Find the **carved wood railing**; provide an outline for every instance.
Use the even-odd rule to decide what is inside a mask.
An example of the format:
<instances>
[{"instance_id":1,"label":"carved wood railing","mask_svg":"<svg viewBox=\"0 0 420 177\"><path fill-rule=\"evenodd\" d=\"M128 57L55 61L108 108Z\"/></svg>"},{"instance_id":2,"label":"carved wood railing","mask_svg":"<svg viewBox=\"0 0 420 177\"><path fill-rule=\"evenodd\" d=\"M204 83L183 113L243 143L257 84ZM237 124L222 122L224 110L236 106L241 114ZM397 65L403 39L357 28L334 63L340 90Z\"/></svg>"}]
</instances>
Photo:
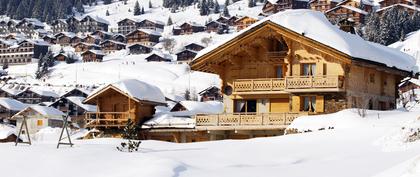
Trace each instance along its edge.
<instances>
[{"instance_id":1,"label":"carved wood railing","mask_svg":"<svg viewBox=\"0 0 420 177\"><path fill-rule=\"evenodd\" d=\"M267 57L270 58L285 58L287 55L287 51L277 51L275 52L267 52Z\"/></svg>"},{"instance_id":2,"label":"carved wood railing","mask_svg":"<svg viewBox=\"0 0 420 177\"><path fill-rule=\"evenodd\" d=\"M297 89L316 89L331 88L335 88L339 89L344 87L344 76L334 76L289 76L285 78L275 78L253 79L238 79L233 82L234 92L251 92L272 91L281 91Z\"/></svg>"},{"instance_id":3,"label":"carved wood railing","mask_svg":"<svg viewBox=\"0 0 420 177\"><path fill-rule=\"evenodd\" d=\"M196 126L259 126L282 125L289 125L296 118L300 116L304 116L309 114L304 112L302 113L232 113L228 114L206 115L196 115L195 118L196 122Z\"/></svg>"},{"instance_id":4,"label":"carved wood railing","mask_svg":"<svg viewBox=\"0 0 420 177\"><path fill-rule=\"evenodd\" d=\"M128 119L129 121L130 114L127 112L88 112L85 114L85 118L86 122L85 127L89 128L90 127L125 127L127 124Z\"/></svg>"}]
</instances>

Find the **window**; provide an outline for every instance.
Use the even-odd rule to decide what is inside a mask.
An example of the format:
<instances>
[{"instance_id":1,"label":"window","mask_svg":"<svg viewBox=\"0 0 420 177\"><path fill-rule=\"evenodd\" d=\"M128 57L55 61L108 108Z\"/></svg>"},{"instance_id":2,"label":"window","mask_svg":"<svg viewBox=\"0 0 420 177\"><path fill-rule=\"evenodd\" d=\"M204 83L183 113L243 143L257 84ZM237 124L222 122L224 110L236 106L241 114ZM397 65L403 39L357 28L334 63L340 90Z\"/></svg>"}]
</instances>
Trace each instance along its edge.
<instances>
[{"instance_id":1,"label":"window","mask_svg":"<svg viewBox=\"0 0 420 177\"><path fill-rule=\"evenodd\" d=\"M253 113L257 112L257 101L255 100L235 100L235 112L237 113L246 112Z\"/></svg>"},{"instance_id":2,"label":"window","mask_svg":"<svg viewBox=\"0 0 420 177\"><path fill-rule=\"evenodd\" d=\"M279 78L283 78L284 76L283 70L283 66L281 64L280 66L276 66L276 77Z\"/></svg>"},{"instance_id":3,"label":"window","mask_svg":"<svg viewBox=\"0 0 420 177\"><path fill-rule=\"evenodd\" d=\"M370 83L375 83L375 75L376 74L372 73L370 74L369 75L369 79Z\"/></svg>"},{"instance_id":4,"label":"window","mask_svg":"<svg viewBox=\"0 0 420 177\"><path fill-rule=\"evenodd\" d=\"M303 103L302 106L302 110L306 112L315 112L316 106L316 96L305 96L303 97L302 98Z\"/></svg>"},{"instance_id":5,"label":"window","mask_svg":"<svg viewBox=\"0 0 420 177\"><path fill-rule=\"evenodd\" d=\"M314 76L316 71L316 64L312 63L310 64L302 64L302 75L305 76Z\"/></svg>"},{"instance_id":6,"label":"window","mask_svg":"<svg viewBox=\"0 0 420 177\"><path fill-rule=\"evenodd\" d=\"M43 120L37 120L37 126L43 126Z\"/></svg>"}]
</instances>

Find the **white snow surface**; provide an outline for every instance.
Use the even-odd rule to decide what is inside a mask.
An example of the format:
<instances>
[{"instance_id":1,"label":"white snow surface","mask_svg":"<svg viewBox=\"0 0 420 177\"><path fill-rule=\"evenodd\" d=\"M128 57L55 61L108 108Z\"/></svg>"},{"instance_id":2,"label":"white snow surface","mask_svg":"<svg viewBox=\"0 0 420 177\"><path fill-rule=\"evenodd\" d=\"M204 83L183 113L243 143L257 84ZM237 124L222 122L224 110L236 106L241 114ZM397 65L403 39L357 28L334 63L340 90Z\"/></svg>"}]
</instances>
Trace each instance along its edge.
<instances>
[{"instance_id":1,"label":"white snow surface","mask_svg":"<svg viewBox=\"0 0 420 177\"><path fill-rule=\"evenodd\" d=\"M65 115L64 113L57 109L52 107L42 106L37 105L33 105L28 108L32 109L38 113L44 116L52 117L56 116L54 117L60 117Z\"/></svg>"},{"instance_id":2,"label":"white snow surface","mask_svg":"<svg viewBox=\"0 0 420 177\"><path fill-rule=\"evenodd\" d=\"M406 54L384 46L363 40L361 37L344 32L329 22L323 13L315 11L303 9L297 10L289 10L283 11L265 18L245 29L219 43L206 48L198 53L195 59L196 59L206 54L211 52L225 43L237 38L243 34L255 28L259 25L265 22L270 21L278 25L290 30L328 46L344 53L354 58L366 60L384 64L389 67L395 67L402 70L409 71L413 71L417 72L418 68L416 67L414 58Z\"/></svg>"},{"instance_id":3,"label":"white snow surface","mask_svg":"<svg viewBox=\"0 0 420 177\"><path fill-rule=\"evenodd\" d=\"M66 97L66 99L67 99L78 106L82 108L88 112L95 112L97 108L97 106L96 105L84 104L83 105L83 101L86 99L84 97L70 96L71 97Z\"/></svg>"},{"instance_id":4,"label":"white snow surface","mask_svg":"<svg viewBox=\"0 0 420 177\"><path fill-rule=\"evenodd\" d=\"M0 97L0 105L5 108L9 110L16 111L20 111L26 108L28 106L19 101L11 98Z\"/></svg>"},{"instance_id":5,"label":"white snow surface","mask_svg":"<svg viewBox=\"0 0 420 177\"><path fill-rule=\"evenodd\" d=\"M389 45L389 47L394 48L408 54L412 56L416 59L417 63L417 66L420 67L420 30L409 34L408 34L404 41L399 41L393 44Z\"/></svg>"},{"instance_id":6,"label":"white snow surface","mask_svg":"<svg viewBox=\"0 0 420 177\"><path fill-rule=\"evenodd\" d=\"M178 102L188 110L185 111L171 112L172 115L179 116L190 116L198 114L219 114L223 112L223 107L224 109L223 103L216 101L208 101L204 102L192 101L180 101L182 102Z\"/></svg>"},{"instance_id":7,"label":"white snow surface","mask_svg":"<svg viewBox=\"0 0 420 177\"><path fill-rule=\"evenodd\" d=\"M10 136L10 135L15 134L15 127L11 126L12 125L0 124L0 139L5 139Z\"/></svg>"},{"instance_id":8,"label":"white snow surface","mask_svg":"<svg viewBox=\"0 0 420 177\"><path fill-rule=\"evenodd\" d=\"M13 143L0 144L0 169L2 169L2 176L15 177L27 176L62 177L80 176L85 177L121 177L142 176L165 177L212 177L216 176L225 177L253 177L257 176L276 177L280 176L293 177L319 176L326 177L419 177L419 170L420 141L401 144L402 148L391 151L387 150L387 143L400 140L385 137L392 137L408 122L417 121L420 112L390 111L379 111L369 112L368 118L360 118L348 110L339 114L325 115L336 120L347 119L348 127L329 130L273 137L258 138L246 140L229 140L179 144L150 140L142 141L139 152L129 153L116 151L116 147L124 140L115 139L74 140L75 147L62 146L56 150L57 139L51 137L51 142L45 141L40 138L31 146L21 144L15 147ZM373 117L377 112L382 116L378 119ZM22 160L28 164L23 171ZM55 131L49 131L48 135L53 135ZM68 173L68 169L77 169ZM48 173L44 170L48 166Z\"/></svg>"}]
</instances>

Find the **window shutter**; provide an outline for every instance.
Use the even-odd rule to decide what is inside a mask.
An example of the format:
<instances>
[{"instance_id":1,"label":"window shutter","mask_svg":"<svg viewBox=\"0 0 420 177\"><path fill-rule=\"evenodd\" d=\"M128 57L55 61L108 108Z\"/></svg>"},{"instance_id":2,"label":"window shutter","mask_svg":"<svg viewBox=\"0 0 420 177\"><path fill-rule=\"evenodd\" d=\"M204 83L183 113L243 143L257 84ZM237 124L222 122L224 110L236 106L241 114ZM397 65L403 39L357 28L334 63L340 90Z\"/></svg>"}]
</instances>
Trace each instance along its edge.
<instances>
[{"instance_id":1,"label":"window shutter","mask_svg":"<svg viewBox=\"0 0 420 177\"><path fill-rule=\"evenodd\" d=\"M316 112L320 112L320 113L324 112L324 96L320 95L322 96L316 96L316 106L315 110Z\"/></svg>"},{"instance_id":2,"label":"window shutter","mask_svg":"<svg viewBox=\"0 0 420 177\"><path fill-rule=\"evenodd\" d=\"M299 96L292 96L292 111L295 112L300 112L301 103L300 98Z\"/></svg>"}]
</instances>

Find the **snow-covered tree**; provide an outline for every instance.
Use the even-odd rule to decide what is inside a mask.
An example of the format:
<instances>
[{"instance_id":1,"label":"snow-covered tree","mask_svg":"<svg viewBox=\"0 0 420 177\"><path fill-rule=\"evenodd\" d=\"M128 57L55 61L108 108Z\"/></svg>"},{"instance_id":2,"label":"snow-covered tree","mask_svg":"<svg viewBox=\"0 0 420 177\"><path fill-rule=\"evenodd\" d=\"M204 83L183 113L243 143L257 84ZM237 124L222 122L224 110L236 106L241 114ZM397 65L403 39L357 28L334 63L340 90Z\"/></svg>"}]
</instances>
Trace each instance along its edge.
<instances>
[{"instance_id":1,"label":"snow-covered tree","mask_svg":"<svg viewBox=\"0 0 420 177\"><path fill-rule=\"evenodd\" d=\"M209 9L208 5L206 1L207 0L202 0L201 3L200 11L200 15L203 16L208 15L210 10Z\"/></svg>"},{"instance_id":2,"label":"snow-covered tree","mask_svg":"<svg viewBox=\"0 0 420 177\"><path fill-rule=\"evenodd\" d=\"M217 13L215 14L220 13L220 6L217 0L215 2L214 9L214 13Z\"/></svg>"},{"instance_id":3,"label":"snow-covered tree","mask_svg":"<svg viewBox=\"0 0 420 177\"><path fill-rule=\"evenodd\" d=\"M167 23L168 27L169 26L173 24L173 22L170 16L169 17Z\"/></svg>"},{"instance_id":4,"label":"snow-covered tree","mask_svg":"<svg viewBox=\"0 0 420 177\"><path fill-rule=\"evenodd\" d=\"M228 17L230 17L230 14L228 9L229 1L230 0L226 0L224 5L223 16Z\"/></svg>"},{"instance_id":5,"label":"snow-covered tree","mask_svg":"<svg viewBox=\"0 0 420 177\"><path fill-rule=\"evenodd\" d=\"M151 0L149 0L149 8L153 8L153 6Z\"/></svg>"},{"instance_id":6,"label":"snow-covered tree","mask_svg":"<svg viewBox=\"0 0 420 177\"><path fill-rule=\"evenodd\" d=\"M134 8L134 14L135 16L140 15L141 15L141 9L138 1L136 1Z\"/></svg>"},{"instance_id":7,"label":"snow-covered tree","mask_svg":"<svg viewBox=\"0 0 420 177\"><path fill-rule=\"evenodd\" d=\"M106 12L106 16L109 16L110 14L108 10Z\"/></svg>"}]
</instances>

